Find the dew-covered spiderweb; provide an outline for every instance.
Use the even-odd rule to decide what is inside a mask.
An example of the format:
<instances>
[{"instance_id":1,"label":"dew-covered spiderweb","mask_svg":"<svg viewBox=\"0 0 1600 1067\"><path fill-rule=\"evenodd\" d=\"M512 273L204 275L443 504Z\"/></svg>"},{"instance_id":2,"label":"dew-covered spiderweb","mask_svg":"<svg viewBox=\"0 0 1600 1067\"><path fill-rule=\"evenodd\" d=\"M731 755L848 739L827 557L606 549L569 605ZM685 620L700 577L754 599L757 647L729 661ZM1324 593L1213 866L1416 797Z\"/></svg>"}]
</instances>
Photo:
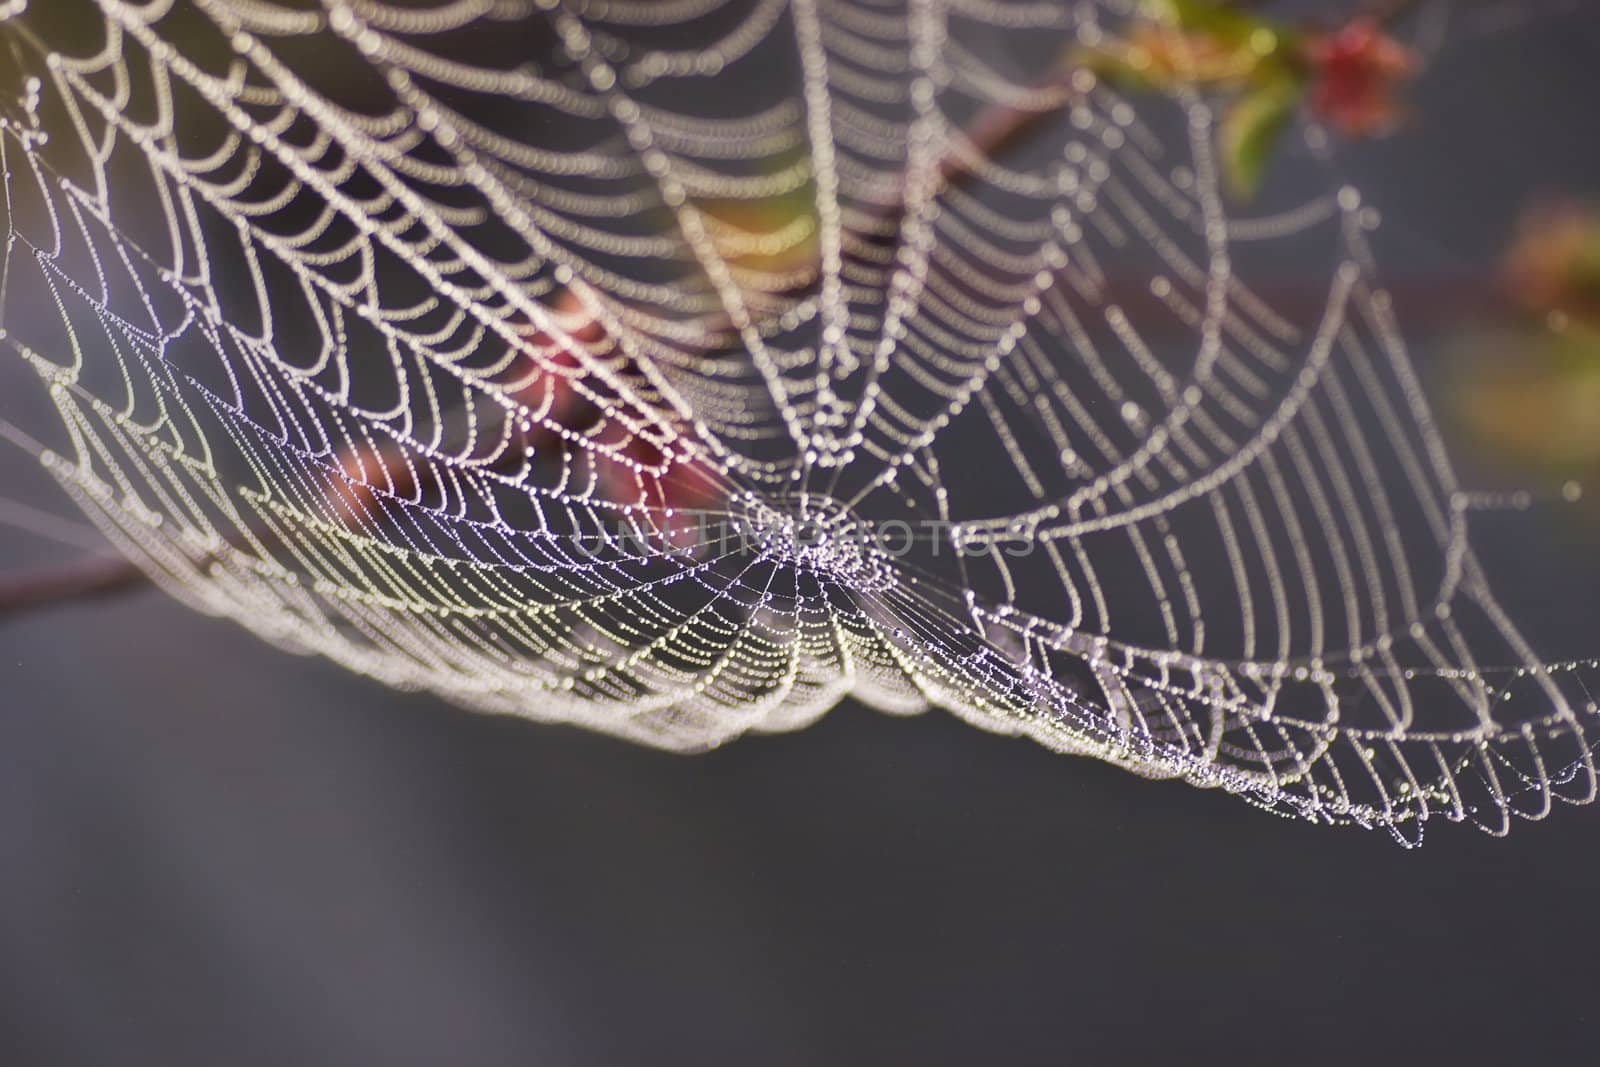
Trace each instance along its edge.
<instances>
[{"instance_id":1,"label":"dew-covered spiderweb","mask_svg":"<svg viewBox=\"0 0 1600 1067\"><path fill-rule=\"evenodd\" d=\"M104 534L175 596L281 644L469 707L576 724L663 748L691 750L808 724L849 695L891 713L942 707L981 727L1235 794L1273 811L1321 822L1388 826L1409 840L1432 815L1501 828L1594 793L1592 663L1544 664L1497 605L1467 537L1471 502L1456 484L1365 242L1374 220L1354 189L1239 205L1219 189L1215 104L1192 86L1126 95L1065 60L1136 17L1125 3L947 0L2 0L0 106L7 231L0 299L5 357L31 366L54 420L24 442ZM1280 284L1310 263L1316 286Z\"/></svg>"}]
</instances>

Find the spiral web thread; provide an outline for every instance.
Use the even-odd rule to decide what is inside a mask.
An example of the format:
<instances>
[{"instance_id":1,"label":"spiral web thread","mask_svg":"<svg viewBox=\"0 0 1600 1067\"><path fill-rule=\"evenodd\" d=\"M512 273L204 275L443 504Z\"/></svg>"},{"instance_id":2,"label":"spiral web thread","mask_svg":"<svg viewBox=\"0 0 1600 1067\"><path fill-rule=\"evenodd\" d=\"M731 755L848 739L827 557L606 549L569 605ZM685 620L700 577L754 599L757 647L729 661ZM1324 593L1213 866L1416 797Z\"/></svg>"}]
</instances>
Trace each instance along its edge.
<instances>
[{"instance_id":1,"label":"spiral web thread","mask_svg":"<svg viewBox=\"0 0 1600 1067\"><path fill-rule=\"evenodd\" d=\"M431 690L466 706L580 725L682 751L810 723L849 693L892 713L941 706L979 726L1240 795L1264 808L1317 821L1387 826L1408 842L1437 814L1502 832L1511 818L1593 798L1591 663L1543 664L1496 605L1467 540L1467 513L1362 239L1372 221L1352 190L1244 217L1218 193L1211 102L1191 91L1123 96L1062 59L1137 17L1119 4L957 0L454 0L384 4L362 0L11 0L0 4L7 238L0 302L6 350L35 369L60 421L40 460L105 534L181 600L394 685ZM1316 304L1273 288L1286 263L1324 265ZM751 538L688 544L683 523L733 519ZM1020 116L1032 125L1001 148L990 132ZM856 536L891 527L911 552Z\"/></svg>"}]
</instances>

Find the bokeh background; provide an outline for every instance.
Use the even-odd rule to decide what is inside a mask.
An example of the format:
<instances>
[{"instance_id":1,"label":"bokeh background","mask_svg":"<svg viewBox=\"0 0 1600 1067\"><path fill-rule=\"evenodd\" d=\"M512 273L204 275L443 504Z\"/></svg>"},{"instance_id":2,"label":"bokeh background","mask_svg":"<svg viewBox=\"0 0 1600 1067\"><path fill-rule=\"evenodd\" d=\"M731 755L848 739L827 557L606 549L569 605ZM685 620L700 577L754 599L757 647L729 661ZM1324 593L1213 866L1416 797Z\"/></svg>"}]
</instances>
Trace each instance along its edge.
<instances>
[{"instance_id":1,"label":"bokeh background","mask_svg":"<svg viewBox=\"0 0 1600 1067\"><path fill-rule=\"evenodd\" d=\"M1273 819L1232 800L976 732L939 713L896 721L847 703L801 735L746 740L701 758L672 757L570 729L467 714L423 695L395 693L142 592L0 621L0 1064L641 1064L1590 1063L1600 1008L1600 809L1566 809L1501 841L1439 822L1421 852L1403 852L1382 835L1320 829ZM1479 513L1473 531L1501 600L1551 658L1600 652L1600 473L1551 435L1590 432L1600 456L1600 414L1559 417L1523 395L1551 372L1538 329L1495 319L1485 299L1528 212L1552 200L1600 201L1600 144L1592 136L1592 102L1600 97L1600 19L1487 3L1456 22L1409 97L1410 121L1394 138L1337 149L1331 162L1385 215L1376 246L1467 485L1530 494L1527 509ZM46 566L85 551L10 526L70 510L23 458L0 459L0 562L9 570ZM0 398L32 386L23 367L0 365ZM1577 386L1556 376L1539 396L1568 397Z\"/></svg>"}]
</instances>

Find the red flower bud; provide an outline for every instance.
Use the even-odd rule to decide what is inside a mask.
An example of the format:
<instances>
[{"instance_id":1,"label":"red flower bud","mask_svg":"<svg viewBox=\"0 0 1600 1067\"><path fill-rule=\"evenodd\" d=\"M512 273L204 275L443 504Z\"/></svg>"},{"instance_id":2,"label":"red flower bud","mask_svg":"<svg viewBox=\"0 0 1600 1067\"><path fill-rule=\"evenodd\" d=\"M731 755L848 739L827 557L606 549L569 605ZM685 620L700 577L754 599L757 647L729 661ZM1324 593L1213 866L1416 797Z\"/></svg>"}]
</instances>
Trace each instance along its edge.
<instances>
[{"instance_id":1,"label":"red flower bud","mask_svg":"<svg viewBox=\"0 0 1600 1067\"><path fill-rule=\"evenodd\" d=\"M1383 32L1377 20L1365 16L1351 21L1337 31L1312 37L1304 48L1316 79L1311 99L1314 112L1349 137L1366 137L1384 133L1396 123L1397 111L1394 96L1396 86L1415 72L1416 62L1411 52Z\"/></svg>"}]
</instances>

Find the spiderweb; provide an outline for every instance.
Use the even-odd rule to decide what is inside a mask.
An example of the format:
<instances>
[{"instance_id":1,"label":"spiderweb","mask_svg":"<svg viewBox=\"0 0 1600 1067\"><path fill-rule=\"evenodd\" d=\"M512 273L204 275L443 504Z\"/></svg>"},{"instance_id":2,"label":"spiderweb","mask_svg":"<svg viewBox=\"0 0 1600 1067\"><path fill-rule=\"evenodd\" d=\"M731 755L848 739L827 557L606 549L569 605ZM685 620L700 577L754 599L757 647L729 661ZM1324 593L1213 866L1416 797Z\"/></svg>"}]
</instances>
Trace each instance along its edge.
<instances>
[{"instance_id":1,"label":"spiderweb","mask_svg":"<svg viewBox=\"0 0 1600 1067\"><path fill-rule=\"evenodd\" d=\"M1213 102L1189 89L1127 97L1063 61L1075 44L1095 45L1135 15L1124 4L948 0L326 0L6 0L0 6L7 237L0 300L5 349L32 367L59 420L37 457L101 530L175 596L289 647L475 708L571 723L680 751L808 724L849 694L891 713L941 706L979 726L1233 793L1273 811L1321 822L1387 826L1408 841L1436 814L1493 829L1593 795L1591 663L1543 664L1497 606L1467 539L1467 512L1365 247L1372 219L1353 191L1242 212L1218 194ZM1314 300L1277 282L1319 263Z\"/></svg>"}]
</instances>

